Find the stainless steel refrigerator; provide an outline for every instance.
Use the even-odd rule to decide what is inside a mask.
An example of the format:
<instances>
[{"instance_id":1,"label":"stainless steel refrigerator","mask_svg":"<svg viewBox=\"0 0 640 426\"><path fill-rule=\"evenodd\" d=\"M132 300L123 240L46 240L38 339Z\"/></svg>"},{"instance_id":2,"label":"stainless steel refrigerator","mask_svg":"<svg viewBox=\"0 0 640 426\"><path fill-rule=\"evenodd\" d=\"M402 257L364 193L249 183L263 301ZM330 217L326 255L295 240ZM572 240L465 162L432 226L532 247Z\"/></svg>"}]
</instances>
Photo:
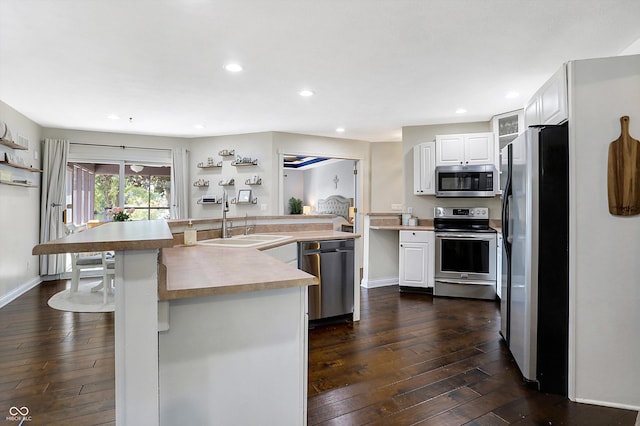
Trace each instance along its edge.
<instances>
[{"instance_id":1,"label":"stainless steel refrigerator","mask_svg":"<svg viewBox=\"0 0 640 426\"><path fill-rule=\"evenodd\" d=\"M503 251L501 314L502 319L501 332L525 380L545 392L567 395L568 375L568 269L569 254L568 229L569 212L568 157L568 125L531 127L502 149L502 211Z\"/></svg>"}]
</instances>

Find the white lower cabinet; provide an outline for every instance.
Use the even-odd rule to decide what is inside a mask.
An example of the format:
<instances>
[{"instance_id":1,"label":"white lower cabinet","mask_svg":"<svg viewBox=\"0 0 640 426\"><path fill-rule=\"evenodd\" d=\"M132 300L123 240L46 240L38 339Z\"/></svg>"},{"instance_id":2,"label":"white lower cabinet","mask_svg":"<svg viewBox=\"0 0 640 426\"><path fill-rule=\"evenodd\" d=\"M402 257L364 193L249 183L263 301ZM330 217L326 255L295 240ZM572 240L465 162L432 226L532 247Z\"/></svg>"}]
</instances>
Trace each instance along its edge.
<instances>
[{"instance_id":1,"label":"white lower cabinet","mask_svg":"<svg viewBox=\"0 0 640 426\"><path fill-rule=\"evenodd\" d=\"M434 284L434 268L435 264L434 251L434 232L430 231L400 231L399 264L399 284L401 287L428 288L433 288Z\"/></svg>"}]
</instances>

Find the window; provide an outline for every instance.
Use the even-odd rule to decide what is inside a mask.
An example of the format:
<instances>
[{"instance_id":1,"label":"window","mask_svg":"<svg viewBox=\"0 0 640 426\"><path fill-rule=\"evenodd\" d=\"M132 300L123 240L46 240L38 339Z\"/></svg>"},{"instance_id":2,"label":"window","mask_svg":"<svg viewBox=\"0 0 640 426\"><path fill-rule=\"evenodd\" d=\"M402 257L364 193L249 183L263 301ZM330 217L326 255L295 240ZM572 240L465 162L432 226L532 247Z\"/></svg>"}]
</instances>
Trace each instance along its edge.
<instances>
[{"instance_id":1,"label":"window","mask_svg":"<svg viewBox=\"0 0 640 426\"><path fill-rule=\"evenodd\" d=\"M84 164L70 163L67 168L66 177L66 200L65 223L71 223L78 225L85 223L89 220L94 218L94 165L90 164Z\"/></svg>"},{"instance_id":2,"label":"window","mask_svg":"<svg viewBox=\"0 0 640 426\"><path fill-rule=\"evenodd\" d=\"M90 220L109 221L108 210L113 207L122 206L135 209L131 220L143 220L166 219L170 217L169 201L170 197L170 166L149 166L131 165L120 162L119 164L99 163L69 163L67 170L67 223L71 217L75 225L85 224ZM120 180L120 176L124 176L122 186Z\"/></svg>"},{"instance_id":3,"label":"window","mask_svg":"<svg viewBox=\"0 0 640 426\"><path fill-rule=\"evenodd\" d=\"M125 176L125 186L124 201L125 207L131 207L135 208L132 218L135 220L145 220L166 219L170 218L169 202L170 198L170 167L161 167L149 166L131 165L126 168L132 171L132 173L127 172ZM132 169L141 169L137 173Z\"/></svg>"}]
</instances>

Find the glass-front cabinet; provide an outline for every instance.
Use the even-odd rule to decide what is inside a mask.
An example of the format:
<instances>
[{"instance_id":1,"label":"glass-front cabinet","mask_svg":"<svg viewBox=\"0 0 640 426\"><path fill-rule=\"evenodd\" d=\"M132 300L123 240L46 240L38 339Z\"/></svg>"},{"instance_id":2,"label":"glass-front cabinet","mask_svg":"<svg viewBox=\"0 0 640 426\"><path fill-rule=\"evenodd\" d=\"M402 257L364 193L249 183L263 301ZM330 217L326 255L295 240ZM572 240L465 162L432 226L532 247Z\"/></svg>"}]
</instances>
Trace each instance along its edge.
<instances>
[{"instance_id":1,"label":"glass-front cabinet","mask_svg":"<svg viewBox=\"0 0 640 426\"><path fill-rule=\"evenodd\" d=\"M500 150L507 144L516 138L521 133L524 131L524 112L522 109L494 116L492 120L492 125L493 131L496 136L496 143Z\"/></svg>"}]
</instances>

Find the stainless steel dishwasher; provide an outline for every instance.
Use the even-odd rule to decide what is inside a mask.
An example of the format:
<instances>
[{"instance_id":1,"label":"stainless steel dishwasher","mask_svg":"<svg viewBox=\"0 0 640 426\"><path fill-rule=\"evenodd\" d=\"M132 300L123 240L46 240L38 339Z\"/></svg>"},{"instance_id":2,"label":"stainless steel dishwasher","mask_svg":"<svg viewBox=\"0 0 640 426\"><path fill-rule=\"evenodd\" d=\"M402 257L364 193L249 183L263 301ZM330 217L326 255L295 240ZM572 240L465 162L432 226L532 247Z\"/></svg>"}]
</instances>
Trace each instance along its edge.
<instances>
[{"instance_id":1,"label":"stainless steel dishwasher","mask_svg":"<svg viewBox=\"0 0 640 426\"><path fill-rule=\"evenodd\" d=\"M309 320L315 324L337 320L352 320L354 303L354 239L300 242L298 245L299 251L299 269L316 276L319 281L318 285L309 287Z\"/></svg>"}]
</instances>

